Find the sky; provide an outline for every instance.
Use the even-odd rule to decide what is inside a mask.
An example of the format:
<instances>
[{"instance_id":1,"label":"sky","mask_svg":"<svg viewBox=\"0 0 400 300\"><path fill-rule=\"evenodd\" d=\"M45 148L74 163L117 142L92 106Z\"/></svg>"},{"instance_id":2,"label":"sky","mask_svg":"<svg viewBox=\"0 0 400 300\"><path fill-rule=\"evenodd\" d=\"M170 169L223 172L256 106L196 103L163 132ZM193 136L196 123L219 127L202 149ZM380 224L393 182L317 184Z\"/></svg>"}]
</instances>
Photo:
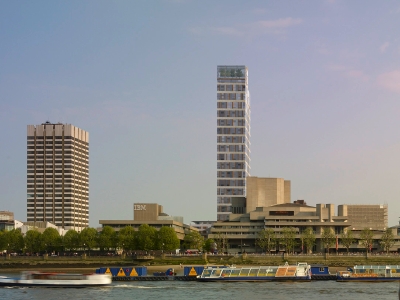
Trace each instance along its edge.
<instances>
[{"instance_id":1,"label":"sky","mask_svg":"<svg viewBox=\"0 0 400 300\"><path fill-rule=\"evenodd\" d=\"M89 226L98 228L100 220L128 220L133 218L133 203L159 203L167 214L184 217L184 222L216 220L216 65L247 65L249 72L249 87L251 98L251 176L278 177L292 181L292 200L304 199L308 205L325 204L387 204L389 209L389 226L397 225L400 217L400 138L400 4L398 0L376 1L363 0L257 1L230 0L78 1L21 1L0 1L0 200L0 210L13 211L17 220L26 221L26 125L38 125L47 121L72 124L89 132L89 170L90 183Z\"/></svg>"}]
</instances>

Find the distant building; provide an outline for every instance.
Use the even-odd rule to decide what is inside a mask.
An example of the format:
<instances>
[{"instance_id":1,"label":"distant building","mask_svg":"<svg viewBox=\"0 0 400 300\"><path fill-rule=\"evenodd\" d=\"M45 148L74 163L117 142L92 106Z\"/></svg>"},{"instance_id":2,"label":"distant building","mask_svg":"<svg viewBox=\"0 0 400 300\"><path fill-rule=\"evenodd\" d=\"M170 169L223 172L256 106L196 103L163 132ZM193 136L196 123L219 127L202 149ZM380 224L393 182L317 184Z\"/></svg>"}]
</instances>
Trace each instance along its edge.
<instances>
[{"instance_id":1,"label":"distant building","mask_svg":"<svg viewBox=\"0 0 400 300\"><path fill-rule=\"evenodd\" d=\"M223 221L228 220L231 213L238 214L246 212L245 208L246 186L246 177L250 175L250 96L248 86L248 70L246 66L241 65L239 66L218 66L217 69L217 221Z\"/></svg>"},{"instance_id":2,"label":"distant building","mask_svg":"<svg viewBox=\"0 0 400 300\"><path fill-rule=\"evenodd\" d=\"M197 228L202 236L207 237L209 233L209 231L211 227L215 222L216 221L192 221L190 224L192 227Z\"/></svg>"},{"instance_id":3,"label":"distant building","mask_svg":"<svg viewBox=\"0 0 400 300\"><path fill-rule=\"evenodd\" d=\"M53 228L57 230L60 236L64 236L65 234L68 230L64 229L53 224L49 222L23 222L22 226L18 227L20 228L22 234L25 235L27 231L32 230L36 230L41 233L42 233L48 228Z\"/></svg>"},{"instance_id":4,"label":"distant building","mask_svg":"<svg viewBox=\"0 0 400 300\"><path fill-rule=\"evenodd\" d=\"M47 122L37 126L27 125L27 222L50 222L65 229L73 229L80 231L89 226L89 133L70 124L54 124Z\"/></svg>"},{"instance_id":5,"label":"distant building","mask_svg":"<svg viewBox=\"0 0 400 300\"><path fill-rule=\"evenodd\" d=\"M5 231L10 231L14 229L15 227L14 213L13 212L5 211L0 211L0 231L4 230Z\"/></svg>"},{"instance_id":6,"label":"distant building","mask_svg":"<svg viewBox=\"0 0 400 300\"><path fill-rule=\"evenodd\" d=\"M197 229L189 225L183 224L183 217L178 217L170 216L163 212L163 207L155 203L136 203L133 205L134 209L134 220L99 220L99 222L102 227L109 226L113 228L118 231L122 228L129 226L133 227L136 231L142 224L146 224L158 230L163 226L170 227L174 229L177 235L178 239L183 240L185 235L191 231L197 231Z\"/></svg>"}]
</instances>

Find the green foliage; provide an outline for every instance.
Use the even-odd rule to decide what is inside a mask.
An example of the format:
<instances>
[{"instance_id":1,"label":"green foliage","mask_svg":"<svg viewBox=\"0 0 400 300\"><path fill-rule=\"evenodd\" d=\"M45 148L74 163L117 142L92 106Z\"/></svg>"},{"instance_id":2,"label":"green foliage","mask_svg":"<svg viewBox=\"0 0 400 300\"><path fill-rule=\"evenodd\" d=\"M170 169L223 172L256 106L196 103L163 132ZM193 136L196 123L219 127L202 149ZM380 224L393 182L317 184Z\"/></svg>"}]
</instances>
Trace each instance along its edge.
<instances>
[{"instance_id":1,"label":"green foliage","mask_svg":"<svg viewBox=\"0 0 400 300\"><path fill-rule=\"evenodd\" d=\"M150 250L155 249L156 245L155 241L156 241L157 234L157 230L154 228L146 224L142 224L139 228L136 238L137 242L137 249L140 250L146 250L146 251Z\"/></svg>"},{"instance_id":2,"label":"green foliage","mask_svg":"<svg viewBox=\"0 0 400 300\"><path fill-rule=\"evenodd\" d=\"M170 251L174 250L179 249L180 245L180 242L178 238L174 229L170 227L162 226L158 232L157 245L157 249L166 251Z\"/></svg>"},{"instance_id":3,"label":"green foliage","mask_svg":"<svg viewBox=\"0 0 400 300\"><path fill-rule=\"evenodd\" d=\"M321 236L321 241L325 248L328 252L329 254L329 248L333 246L336 240L336 237L333 232L331 228L324 228L322 233Z\"/></svg>"},{"instance_id":4,"label":"green foliage","mask_svg":"<svg viewBox=\"0 0 400 300\"><path fill-rule=\"evenodd\" d=\"M14 230L4 232L4 236L6 245L7 252L21 252L24 248L24 240L20 230L16 229L12 229Z\"/></svg>"},{"instance_id":5,"label":"green foliage","mask_svg":"<svg viewBox=\"0 0 400 300\"><path fill-rule=\"evenodd\" d=\"M37 253L43 250L44 246L42 235L41 233L34 229L27 231L27 232L24 238L25 247L28 253Z\"/></svg>"},{"instance_id":6,"label":"green foliage","mask_svg":"<svg viewBox=\"0 0 400 300\"><path fill-rule=\"evenodd\" d=\"M82 230L79 235L80 241L80 245L84 247L84 249L88 248L89 252L89 256L90 254L90 250L96 247L97 245L97 233L96 229L88 227Z\"/></svg>"},{"instance_id":7,"label":"green foliage","mask_svg":"<svg viewBox=\"0 0 400 300\"><path fill-rule=\"evenodd\" d=\"M184 245L186 249L197 249L201 251L203 247L204 243L204 237L197 231L192 231L185 235L184 241Z\"/></svg>"},{"instance_id":8,"label":"green foliage","mask_svg":"<svg viewBox=\"0 0 400 300\"><path fill-rule=\"evenodd\" d=\"M74 251L80 247L79 233L72 229L69 229L65 234L63 238L63 243L65 248L71 250L69 251Z\"/></svg>"},{"instance_id":9,"label":"green foliage","mask_svg":"<svg viewBox=\"0 0 400 300\"><path fill-rule=\"evenodd\" d=\"M307 227L302 233L301 235L301 239L304 247L307 249L307 253L311 253L312 251L313 246L315 245L316 237L311 227Z\"/></svg>"},{"instance_id":10,"label":"green foliage","mask_svg":"<svg viewBox=\"0 0 400 300\"><path fill-rule=\"evenodd\" d=\"M394 236L393 232L391 228L387 228L383 234L382 234L380 243L387 253L389 253L390 248L395 244Z\"/></svg>"},{"instance_id":11,"label":"green foliage","mask_svg":"<svg viewBox=\"0 0 400 300\"><path fill-rule=\"evenodd\" d=\"M51 253L57 250L59 250L61 243L61 239L59 234L57 230L54 228L49 227L45 229L42 235L42 239L43 241L45 250Z\"/></svg>"},{"instance_id":12,"label":"green foliage","mask_svg":"<svg viewBox=\"0 0 400 300\"><path fill-rule=\"evenodd\" d=\"M350 246L356 242L353 231L349 229L346 229L348 230L342 232L341 235L341 242L344 247L346 247L347 251L348 254Z\"/></svg>"},{"instance_id":13,"label":"green foliage","mask_svg":"<svg viewBox=\"0 0 400 300\"><path fill-rule=\"evenodd\" d=\"M292 253L296 244L296 239L295 241L296 236L296 232L295 228L291 227L284 227L281 233L280 239L280 243L285 246L287 253Z\"/></svg>"},{"instance_id":14,"label":"green foliage","mask_svg":"<svg viewBox=\"0 0 400 300\"><path fill-rule=\"evenodd\" d=\"M269 252L276 247L276 242L277 240L276 235L273 229L269 228L259 231L256 240L256 245L258 245L261 249Z\"/></svg>"},{"instance_id":15,"label":"green foliage","mask_svg":"<svg viewBox=\"0 0 400 300\"><path fill-rule=\"evenodd\" d=\"M214 250L214 245L215 241L212 239L211 238L207 239L204 243L204 247L203 247L206 252L210 252Z\"/></svg>"},{"instance_id":16,"label":"green foliage","mask_svg":"<svg viewBox=\"0 0 400 300\"><path fill-rule=\"evenodd\" d=\"M133 250L136 248L135 237L138 235L132 226L127 226L123 228L118 232L118 246L122 248L124 250L122 251ZM112 236L109 231L110 238L110 242L112 242Z\"/></svg>"},{"instance_id":17,"label":"green foliage","mask_svg":"<svg viewBox=\"0 0 400 300\"><path fill-rule=\"evenodd\" d=\"M7 246L7 243L5 235L5 231L0 231L0 251L5 250L6 250Z\"/></svg>"},{"instance_id":18,"label":"green foliage","mask_svg":"<svg viewBox=\"0 0 400 300\"><path fill-rule=\"evenodd\" d=\"M363 245L367 252L372 248L373 238L373 233L369 228L365 228L361 231L360 236L360 240L362 245Z\"/></svg>"},{"instance_id":19,"label":"green foliage","mask_svg":"<svg viewBox=\"0 0 400 300\"><path fill-rule=\"evenodd\" d=\"M98 246L99 246L101 250L110 250L115 244L114 240L115 238L115 229L110 226L104 226L102 230L98 235Z\"/></svg>"}]
</instances>

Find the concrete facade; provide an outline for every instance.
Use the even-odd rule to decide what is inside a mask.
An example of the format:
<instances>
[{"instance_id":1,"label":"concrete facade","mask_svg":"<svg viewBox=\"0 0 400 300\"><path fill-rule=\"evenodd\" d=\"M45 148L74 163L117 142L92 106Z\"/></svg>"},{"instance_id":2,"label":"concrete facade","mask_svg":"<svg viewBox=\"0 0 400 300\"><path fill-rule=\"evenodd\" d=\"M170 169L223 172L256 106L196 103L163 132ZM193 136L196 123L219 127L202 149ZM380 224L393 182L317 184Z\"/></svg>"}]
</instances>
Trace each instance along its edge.
<instances>
[{"instance_id":1,"label":"concrete facade","mask_svg":"<svg viewBox=\"0 0 400 300\"><path fill-rule=\"evenodd\" d=\"M27 125L27 222L49 222L65 229L73 229L80 231L89 226L89 133L70 124L54 124L47 122L40 125Z\"/></svg>"},{"instance_id":2,"label":"concrete facade","mask_svg":"<svg viewBox=\"0 0 400 300\"><path fill-rule=\"evenodd\" d=\"M356 238L358 237L362 229L369 228L373 231L375 240L372 250L378 250L381 248L378 240L383 232L381 225L374 227L368 227L369 222L359 223L359 229L353 229L353 224L349 221L358 217L351 215L352 211L348 206L339 206L337 215L335 212L335 208L333 204L317 204L315 207L306 205L305 201L294 201L297 203L287 203L274 205L267 207L258 207L253 211L246 214L232 216L230 221L226 222L218 222L214 223L210 231L209 238L217 239L222 237L226 240L227 246L226 251L230 253L236 253L244 251L249 252L261 252L261 248L257 248L256 241L260 231L266 229L272 229L279 238L283 229L289 227L294 228L296 233L297 245L294 252L301 252L301 233L307 228L311 227L316 237L316 243L313 250L319 252L324 252L324 247L321 241L321 236L324 229L329 229L340 239L340 234L349 229L353 230ZM381 205L364 205L366 209L380 213ZM358 251L362 249L362 245L357 243L352 246L353 251ZM344 246L338 243L338 251L345 251ZM277 245L275 251L285 251L285 249ZM384 223L384 214L381 214L381 221L376 224Z\"/></svg>"},{"instance_id":3,"label":"concrete facade","mask_svg":"<svg viewBox=\"0 0 400 300\"><path fill-rule=\"evenodd\" d=\"M258 207L266 207L278 204L289 203L291 202L291 196L290 181L282 178L262 178L251 176L246 179L247 188L246 207L246 213L253 211Z\"/></svg>"}]
</instances>

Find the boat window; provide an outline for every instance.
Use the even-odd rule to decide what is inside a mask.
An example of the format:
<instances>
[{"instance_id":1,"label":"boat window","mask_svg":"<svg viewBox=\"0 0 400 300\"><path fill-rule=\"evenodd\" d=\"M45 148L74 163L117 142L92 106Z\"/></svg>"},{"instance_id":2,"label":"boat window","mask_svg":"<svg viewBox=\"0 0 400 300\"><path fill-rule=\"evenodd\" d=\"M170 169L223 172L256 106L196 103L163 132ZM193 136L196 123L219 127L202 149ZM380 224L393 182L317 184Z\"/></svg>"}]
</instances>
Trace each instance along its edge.
<instances>
[{"instance_id":1,"label":"boat window","mask_svg":"<svg viewBox=\"0 0 400 300\"><path fill-rule=\"evenodd\" d=\"M240 273L240 276L248 276L248 275L250 271L250 269L242 269Z\"/></svg>"},{"instance_id":2,"label":"boat window","mask_svg":"<svg viewBox=\"0 0 400 300\"><path fill-rule=\"evenodd\" d=\"M232 277L233 276L239 276L241 269L235 269L233 270L232 271L230 276Z\"/></svg>"},{"instance_id":3,"label":"boat window","mask_svg":"<svg viewBox=\"0 0 400 300\"><path fill-rule=\"evenodd\" d=\"M226 277L230 276L231 272L231 270L230 269L226 269L224 270L223 270L221 275L222 277Z\"/></svg>"},{"instance_id":4,"label":"boat window","mask_svg":"<svg viewBox=\"0 0 400 300\"><path fill-rule=\"evenodd\" d=\"M251 268L249 274L249 276L257 276L259 269L260 268Z\"/></svg>"},{"instance_id":5,"label":"boat window","mask_svg":"<svg viewBox=\"0 0 400 300\"><path fill-rule=\"evenodd\" d=\"M220 276L221 274L221 269L214 269L212 272L212 276Z\"/></svg>"}]
</instances>

